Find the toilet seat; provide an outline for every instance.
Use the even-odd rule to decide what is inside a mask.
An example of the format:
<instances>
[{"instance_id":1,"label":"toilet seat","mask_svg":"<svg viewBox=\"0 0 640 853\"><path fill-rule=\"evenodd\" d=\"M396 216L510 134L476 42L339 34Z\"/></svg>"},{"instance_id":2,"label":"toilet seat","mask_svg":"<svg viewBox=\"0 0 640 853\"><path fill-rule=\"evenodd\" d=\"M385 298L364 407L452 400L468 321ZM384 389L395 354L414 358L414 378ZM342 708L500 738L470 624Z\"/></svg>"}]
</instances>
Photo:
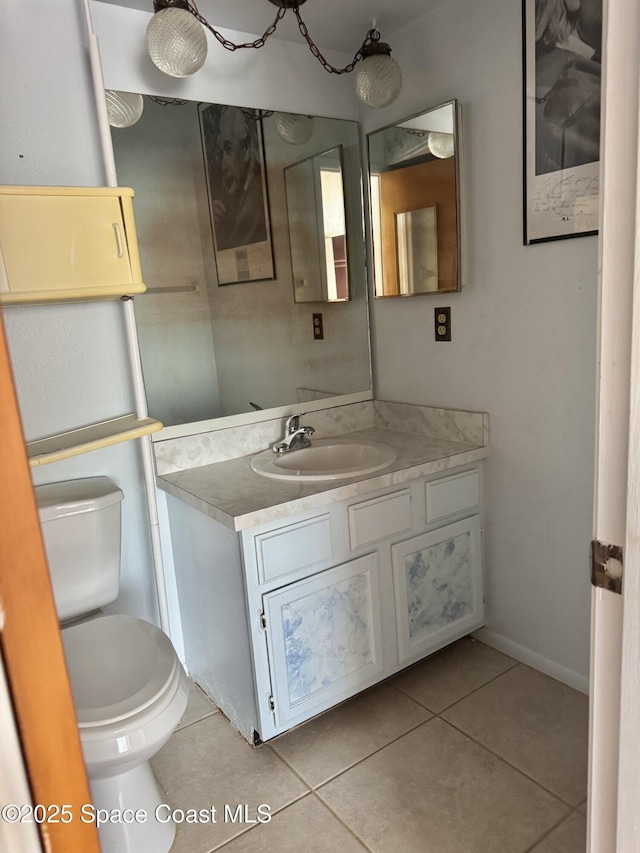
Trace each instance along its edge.
<instances>
[{"instance_id":1,"label":"toilet seat","mask_svg":"<svg viewBox=\"0 0 640 853\"><path fill-rule=\"evenodd\" d=\"M158 627L139 619L122 615L105 615L63 628L62 635L79 728L84 729L107 725L123 721L153 704L173 680L180 665L169 638Z\"/></svg>"}]
</instances>

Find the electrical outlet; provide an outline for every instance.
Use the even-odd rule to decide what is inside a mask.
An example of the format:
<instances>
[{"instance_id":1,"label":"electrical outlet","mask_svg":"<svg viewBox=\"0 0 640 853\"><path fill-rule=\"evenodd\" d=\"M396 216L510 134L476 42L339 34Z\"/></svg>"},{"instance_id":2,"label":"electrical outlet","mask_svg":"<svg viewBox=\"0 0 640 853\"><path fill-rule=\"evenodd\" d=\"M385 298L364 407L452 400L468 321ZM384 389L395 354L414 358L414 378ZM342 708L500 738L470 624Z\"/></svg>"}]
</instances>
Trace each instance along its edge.
<instances>
[{"instance_id":1,"label":"electrical outlet","mask_svg":"<svg viewBox=\"0 0 640 853\"><path fill-rule=\"evenodd\" d=\"M434 308L435 341L451 341L451 311L450 307Z\"/></svg>"},{"instance_id":2,"label":"electrical outlet","mask_svg":"<svg viewBox=\"0 0 640 853\"><path fill-rule=\"evenodd\" d=\"M313 336L315 340L321 340L324 338L323 331L323 317L322 313L312 313L313 325Z\"/></svg>"}]
</instances>

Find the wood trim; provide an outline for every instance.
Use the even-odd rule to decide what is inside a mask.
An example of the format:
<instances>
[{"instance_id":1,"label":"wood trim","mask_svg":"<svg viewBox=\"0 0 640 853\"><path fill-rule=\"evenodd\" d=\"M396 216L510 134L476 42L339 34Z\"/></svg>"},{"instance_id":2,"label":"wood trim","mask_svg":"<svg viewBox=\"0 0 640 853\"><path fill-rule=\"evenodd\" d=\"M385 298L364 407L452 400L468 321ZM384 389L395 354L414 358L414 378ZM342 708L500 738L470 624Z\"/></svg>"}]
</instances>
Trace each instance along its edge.
<instances>
[{"instance_id":1,"label":"wood trim","mask_svg":"<svg viewBox=\"0 0 640 853\"><path fill-rule=\"evenodd\" d=\"M73 850L85 853L100 853L96 826L79 820L81 806L91 801L46 560L3 326L0 318L0 469L3 473L3 487L0 491L0 607L4 618L0 635L0 642L20 736L34 804L68 804L73 815L69 823L46 823L40 826L43 848L49 853L68 853Z\"/></svg>"}]
</instances>

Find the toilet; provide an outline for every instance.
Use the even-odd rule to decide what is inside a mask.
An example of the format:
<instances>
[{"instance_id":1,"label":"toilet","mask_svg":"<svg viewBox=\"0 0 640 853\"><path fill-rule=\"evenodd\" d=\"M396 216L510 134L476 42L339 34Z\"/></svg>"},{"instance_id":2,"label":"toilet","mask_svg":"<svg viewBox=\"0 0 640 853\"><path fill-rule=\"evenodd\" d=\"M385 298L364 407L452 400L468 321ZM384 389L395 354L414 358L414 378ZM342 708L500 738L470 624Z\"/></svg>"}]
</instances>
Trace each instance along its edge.
<instances>
[{"instance_id":1,"label":"toilet","mask_svg":"<svg viewBox=\"0 0 640 853\"><path fill-rule=\"evenodd\" d=\"M171 822L158 822L154 816L157 806L166 801L148 761L167 742L187 708L188 680L168 637L154 625L131 616L106 614L98 609L116 600L119 592L122 491L105 476L39 486L35 489L56 607L60 624L84 757L95 809L144 812L147 818L123 822L107 822L98 828L103 853L167 853L174 841L175 825Z\"/></svg>"}]
</instances>

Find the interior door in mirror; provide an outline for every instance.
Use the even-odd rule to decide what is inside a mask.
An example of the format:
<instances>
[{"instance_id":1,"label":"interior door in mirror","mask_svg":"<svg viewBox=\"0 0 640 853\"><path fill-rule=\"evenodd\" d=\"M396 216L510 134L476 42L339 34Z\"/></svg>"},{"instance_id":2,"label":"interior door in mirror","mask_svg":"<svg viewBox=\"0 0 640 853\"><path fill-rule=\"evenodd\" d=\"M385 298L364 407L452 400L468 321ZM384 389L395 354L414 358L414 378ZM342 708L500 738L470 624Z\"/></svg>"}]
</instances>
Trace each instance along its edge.
<instances>
[{"instance_id":1,"label":"interior door in mirror","mask_svg":"<svg viewBox=\"0 0 640 853\"><path fill-rule=\"evenodd\" d=\"M295 302L310 302L314 301L337 302L349 300L349 282L347 258L347 236L342 146L338 146L330 150L306 159L284 169L294 294Z\"/></svg>"}]
</instances>

